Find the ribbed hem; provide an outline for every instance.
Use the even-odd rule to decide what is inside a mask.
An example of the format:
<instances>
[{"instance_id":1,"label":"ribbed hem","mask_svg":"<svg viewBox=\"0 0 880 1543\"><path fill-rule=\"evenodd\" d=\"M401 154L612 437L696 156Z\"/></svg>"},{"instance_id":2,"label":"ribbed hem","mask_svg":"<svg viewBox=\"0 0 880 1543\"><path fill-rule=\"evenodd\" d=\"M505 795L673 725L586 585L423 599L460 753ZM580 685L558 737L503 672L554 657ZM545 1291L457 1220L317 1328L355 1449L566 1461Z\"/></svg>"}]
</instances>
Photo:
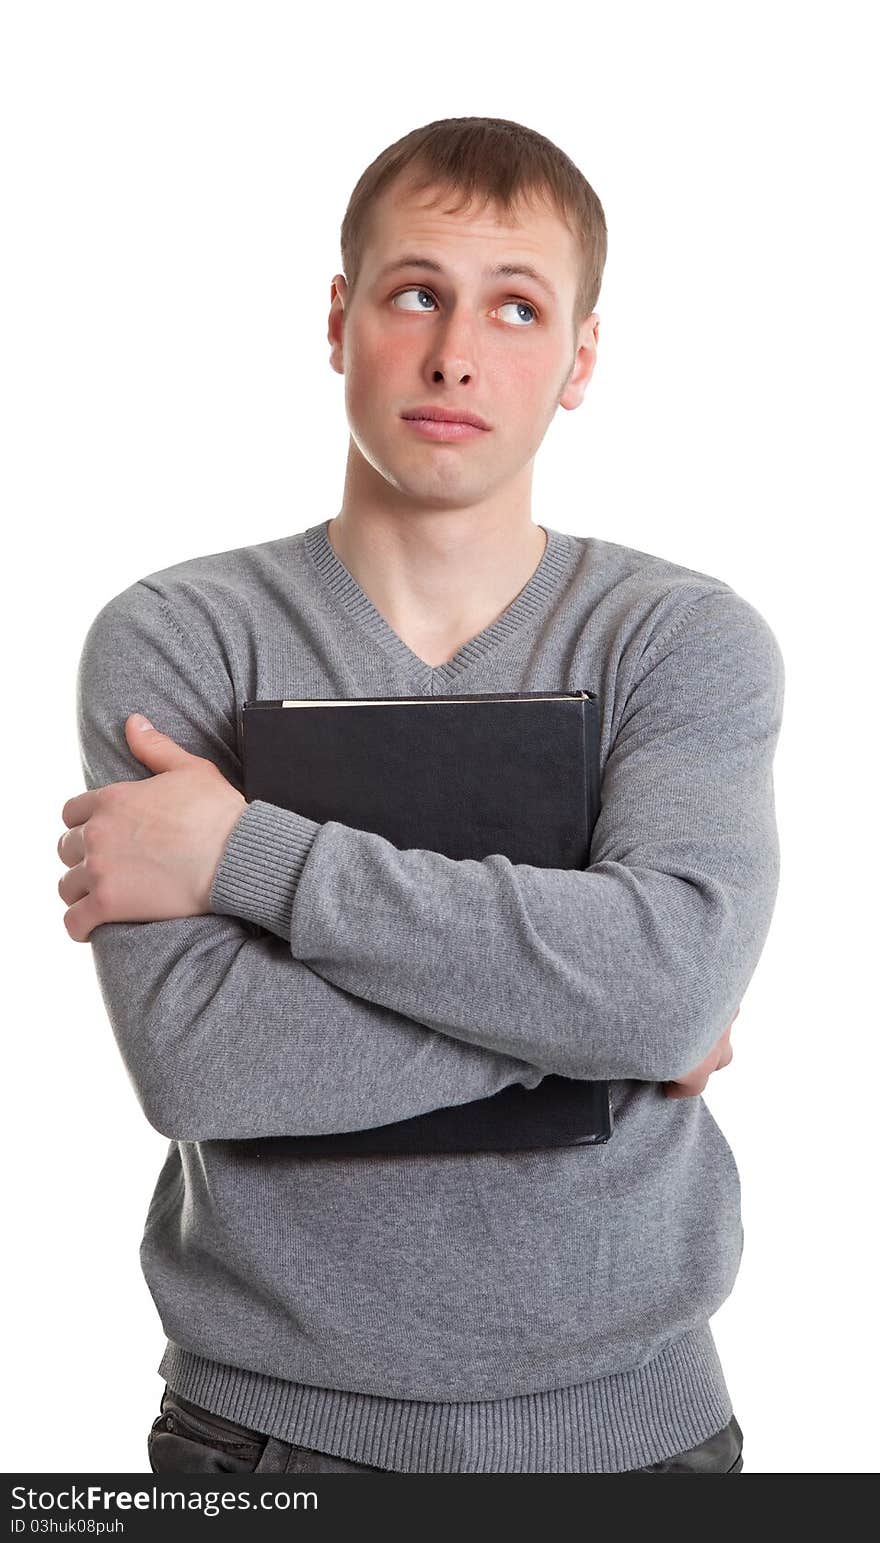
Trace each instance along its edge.
<instances>
[{"instance_id":1,"label":"ribbed hem","mask_svg":"<svg viewBox=\"0 0 880 1543\"><path fill-rule=\"evenodd\" d=\"M708 1321L665 1348L653 1360L632 1370L549 1391L489 1401L443 1403L390 1399L312 1387L226 1366L188 1351L169 1340L158 1370L172 1391L214 1413L284 1441L398 1472L529 1473L620 1472L639 1468L693 1448L723 1428L733 1416L732 1404Z\"/></svg>"},{"instance_id":2,"label":"ribbed hem","mask_svg":"<svg viewBox=\"0 0 880 1543\"><path fill-rule=\"evenodd\" d=\"M329 518L303 532L305 549L325 586L355 623L378 641L396 664L422 677L423 688L431 694L439 694L464 671L485 657L494 647L510 638L526 623L543 612L563 577L573 569L579 554L577 539L567 533L543 526L547 539L544 552L533 574L513 601L497 619L469 641L445 664L433 667L418 657L390 626L337 555L329 539Z\"/></svg>"},{"instance_id":3,"label":"ribbed hem","mask_svg":"<svg viewBox=\"0 0 880 1543\"><path fill-rule=\"evenodd\" d=\"M256 798L246 806L233 829L214 878L209 901L212 913L233 915L253 922L290 942L292 905L297 884L321 824L307 817Z\"/></svg>"}]
</instances>

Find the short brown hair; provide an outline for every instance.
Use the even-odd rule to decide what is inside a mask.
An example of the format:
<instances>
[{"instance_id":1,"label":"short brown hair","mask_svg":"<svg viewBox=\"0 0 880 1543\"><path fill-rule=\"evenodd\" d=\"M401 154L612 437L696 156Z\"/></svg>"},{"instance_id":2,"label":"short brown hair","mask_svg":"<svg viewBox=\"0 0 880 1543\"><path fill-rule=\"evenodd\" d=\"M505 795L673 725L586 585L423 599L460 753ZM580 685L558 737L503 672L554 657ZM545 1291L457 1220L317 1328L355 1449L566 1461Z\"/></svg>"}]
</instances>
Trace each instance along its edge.
<instances>
[{"instance_id":1,"label":"short brown hair","mask_svg":"<svg viewBox=\"0 0 880 1543\"><path fill-rule=\"evenodd\" d=\"M460 190L462 198L450 213L480 198L484 206L495 201L508 214L520 200L527 204L543 199L555 208L574 236L582 258L573 314L574 330L593 312L598 298L607 250L607 229L601 201L572 160L545 136L516 122L497 118L464 117L437 120L414 130L385 149L363 172L351 195L341 226L342 270L352 293L356 285L369 232L374 199L403 174L414 192L434 187Z\"/></svg>"}]
</instances>

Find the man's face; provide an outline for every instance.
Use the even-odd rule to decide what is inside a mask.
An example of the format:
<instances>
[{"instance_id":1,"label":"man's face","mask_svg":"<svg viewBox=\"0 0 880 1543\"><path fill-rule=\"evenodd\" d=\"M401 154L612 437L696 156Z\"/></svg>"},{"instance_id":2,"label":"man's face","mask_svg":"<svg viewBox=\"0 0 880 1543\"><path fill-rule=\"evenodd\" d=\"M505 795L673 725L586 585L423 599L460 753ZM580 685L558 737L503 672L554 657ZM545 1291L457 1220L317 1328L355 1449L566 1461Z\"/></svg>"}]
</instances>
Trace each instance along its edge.
<instances>
[{"instance_id":1,"label":"man's face","mask_svg":"<svg viewBox=\"0 0 880 1543\"><path fill-rule=\"evenodd\" d=\"M405 497L439 507L473 506L530 478L531 463L558 406L578 406L595 362L599 318L595 312L573 335L572 316L578 273L578 257L573 238L555 211L545 208L523 210L514 224L493 207L446 214L437 206L455 202L430 190L418 196L395 184L376 203L356 290L350 297L342 274L333 280L329 332L332 366L344 375L346 408L352 439L367 463ZM401 416L424 405L476 412L490 428L463 439L431 440ZM552 295L536 279L522 275L491 276L485 271L501 264L530 265L552 286ZM385 271L405 255L431 259L440 272L411 263Z\"/></svg>"}]
</instances>

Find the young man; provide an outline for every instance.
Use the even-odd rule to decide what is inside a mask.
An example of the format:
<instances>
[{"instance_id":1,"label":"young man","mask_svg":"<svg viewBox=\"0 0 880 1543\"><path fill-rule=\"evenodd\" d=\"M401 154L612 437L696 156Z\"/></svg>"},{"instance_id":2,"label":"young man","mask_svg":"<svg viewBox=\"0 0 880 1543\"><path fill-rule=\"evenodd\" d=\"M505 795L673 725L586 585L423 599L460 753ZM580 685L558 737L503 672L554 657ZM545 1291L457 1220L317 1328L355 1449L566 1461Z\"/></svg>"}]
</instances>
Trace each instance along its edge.
<instances>
[{"instance_id":1,"label":"young man","mask_svg":"<svg viewBox=\"0 0 880 1543\"><path fill-rule=\"evenodd\" d=\"M779 873L771 768L783 710L783 665L774 634L755 609L720 579L611 542L534 525L530 508L533 459L557 408L579 406L595 364L606 228L600 202L573 164L545 138L505 120L461 119L427 125L385 151L358 182L342 227L344 268L331 285L331 366L344 376L350 440L341 511L293 536L184 561L143 578L109 601L91 624L81 655L77 697L85 791L63 806L61 895L70 936L90 943L113 1030L147 1119L171 1141L146 1222L140 1258L167 1337L162 1411L149 1436L151 1467L196 1471L575 1472L741 1471L741 1437L708 1322L735 1282L743 1241L736 1162L699 1092L730 1056L729 1028L767 937ZM244 797L236 715L244 699L374 697L574 689L596 689L601 711L601 810L586 871L453 860ZM290 1137L373 1127L537 1082L547 1073L612 1081L614 1131L604 1146L388 1159L303 1159ZM439 417L483 423L467 436L424 428Z\"/></svg>"}]
</instances>

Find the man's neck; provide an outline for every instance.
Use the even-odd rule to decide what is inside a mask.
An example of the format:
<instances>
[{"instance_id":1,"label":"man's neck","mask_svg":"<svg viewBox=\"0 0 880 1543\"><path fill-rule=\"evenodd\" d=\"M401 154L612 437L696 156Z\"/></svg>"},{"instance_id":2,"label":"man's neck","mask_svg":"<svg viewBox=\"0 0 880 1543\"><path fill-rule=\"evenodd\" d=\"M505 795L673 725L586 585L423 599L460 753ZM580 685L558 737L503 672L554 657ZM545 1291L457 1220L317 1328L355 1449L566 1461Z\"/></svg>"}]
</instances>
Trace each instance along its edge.
<instances>
[{"instance_id":1,"label":"man's neck","mask_svg":"<svg viewBox=\"0 0 880 1543\"><path fill-rule=\"evenodd\" d=\"M415 522L409 526L361 519L343 511L328 523L328 537L335 553L388 624L415 654L433 667L444 663L506 610L536 571L548 543L545 531L530 520L515 530L477 530L454 542L426 538Z\"/></svg>"}]
</instances>

